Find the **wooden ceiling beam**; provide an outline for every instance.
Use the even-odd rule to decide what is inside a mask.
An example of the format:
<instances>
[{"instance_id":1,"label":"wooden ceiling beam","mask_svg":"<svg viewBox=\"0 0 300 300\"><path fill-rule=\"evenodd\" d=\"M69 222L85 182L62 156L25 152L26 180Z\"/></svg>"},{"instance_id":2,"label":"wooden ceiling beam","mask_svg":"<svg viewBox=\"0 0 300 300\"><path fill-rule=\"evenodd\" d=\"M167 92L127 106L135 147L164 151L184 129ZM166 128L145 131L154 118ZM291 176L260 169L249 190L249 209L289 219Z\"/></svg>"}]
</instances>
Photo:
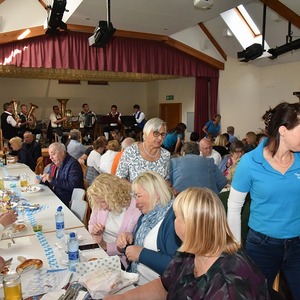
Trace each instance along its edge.
<instances>
[{"instance_id":1,"label":"wooden ceiling beam","mask_svg":"<svg viewBox=\"0 0 300 300\"><path fill-rule=\"evenodd\" d=\"M198 25L208 38L215 47L220 54L226 62L227 60L227 55L218 43L214 38L205 25L201 22L202 23L198 23Z\"/></svg>"},{"instance_id":2,"label":"wooden ceiling beam","mask_svg":"<svg viewBox=\"0 0 300 300\"><path fill-rule=\"evenodd\" d=\"M300 29L300 16L286 6L284 4L277 0L261 0L259 1L266 5L279 15L285 19L290 22L295 26Z\"/></svg>"}]
</instances>

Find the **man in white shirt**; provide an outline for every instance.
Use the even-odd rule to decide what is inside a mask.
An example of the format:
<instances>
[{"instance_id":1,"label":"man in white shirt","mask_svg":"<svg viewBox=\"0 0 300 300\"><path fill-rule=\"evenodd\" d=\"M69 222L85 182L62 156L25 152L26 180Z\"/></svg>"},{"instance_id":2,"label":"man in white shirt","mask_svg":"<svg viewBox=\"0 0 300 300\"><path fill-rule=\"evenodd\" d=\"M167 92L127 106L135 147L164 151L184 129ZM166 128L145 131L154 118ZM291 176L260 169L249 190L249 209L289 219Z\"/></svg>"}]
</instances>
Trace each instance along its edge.
<instances>
[{"instance_id":1,"label":"man in white shirt","mask_svg":"<svg viewBox=\"0 0 300 300\"><path fill-rule=\"evenodd\" d=\"M140 111L140 106L137 104L136 104L133 106L134 114L133 114L136 120L136 127L137 127L141 130L143 130L143 128L146 122L145 115L144 113Z\"/></svg>"},{"instance_id":2,"label":"man in white shirt","mask_svg":"<svg viewBox=\"0 0 300 300\"><path fill-rule=\"evenodd\" d=\"M13 108L11 103L4 103L3 108L4 112L1 115L1 126L3 137L8 140L16 136L18 136L18 132L20 127L22 124L22 120L19 118L14 119L13 112Z\"/></svg>"},{"instance_id":3,"label":"man in white shirt","mask_svg":"<svg viewBox=\"0 0 300 300\"><path fill-rule=\"evenodd\" d=\"M96 114L93 112L89 110L89 105L86 103L85 102L82 106L82 110L79 114L80 130L82 134L83 139L88 142L93 142L94 140L94 129L96 118Z\"/></svg>"},{"instance_id":4,"label":"man in white shirt","mask_svg":"<svg viewBox=\"0 0 300 300\"><path fill-rule=\"evenodd\" d=\"M216 165L218 166L221 161L221 156L217 151L213 149L211 140L207 138L202 138L204 139L201 139L199 144L200 152L200 156L202 156L208 158L213 158Z\"/></svg>"},{"instance_id":5,"label":"man in white shirt","mask_svg":"<svg viewBox=\"0 0 300 300\"><path fill-rule=\"evenodd\" d=\"M59 107L56 105L54 105L53 108L53 112L50 116L49 119L50 119L52 131L58 135L58 141L60 142L62 141L63 129L62 124L63 126L63 122L67 120L67 117L62 117Z\"/></svg>"}]
</instances>

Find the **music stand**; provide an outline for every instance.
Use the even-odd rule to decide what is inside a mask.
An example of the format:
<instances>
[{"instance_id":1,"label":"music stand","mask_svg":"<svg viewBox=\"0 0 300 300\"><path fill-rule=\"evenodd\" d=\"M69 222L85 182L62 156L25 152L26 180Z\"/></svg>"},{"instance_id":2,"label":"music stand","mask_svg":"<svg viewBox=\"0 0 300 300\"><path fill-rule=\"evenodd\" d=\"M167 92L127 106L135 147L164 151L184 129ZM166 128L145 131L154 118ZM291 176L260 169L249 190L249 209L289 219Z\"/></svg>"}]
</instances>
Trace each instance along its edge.
<instances>
[{"instance_id":1,"label":"music stand","mask_svg":"<svg viewBox=\"0 0 300 300\"><path fill-rule=\"evenodd\" d=\"M125 128L129 128L134 127L135 123L136 125L136 120L134 116L130 115L128 116L120 116L121 122L124 126Z\"/></svg>"},{"instance_id":2,"label":"music stand","mask_svg":"<svg viewBox=\"0 0 300 300\"><path fill-rule=\"evenodd\" d=\"M110 124L111 117L108 115L96 115L96 122L100 124L101 125L106 125Z\"/></svg>"}]
</instances>

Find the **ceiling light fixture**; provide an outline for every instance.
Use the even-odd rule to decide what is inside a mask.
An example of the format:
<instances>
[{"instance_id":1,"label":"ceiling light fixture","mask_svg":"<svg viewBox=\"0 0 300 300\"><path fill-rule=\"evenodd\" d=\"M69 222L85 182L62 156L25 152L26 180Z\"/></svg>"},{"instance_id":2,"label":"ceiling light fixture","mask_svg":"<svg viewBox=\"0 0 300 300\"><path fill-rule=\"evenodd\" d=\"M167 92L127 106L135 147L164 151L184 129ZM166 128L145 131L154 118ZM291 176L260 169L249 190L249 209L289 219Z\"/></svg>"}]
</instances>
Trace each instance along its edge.
<instances>
[{"instance_id":1,"label":"ceiling light fixture","mask_svg":"<svg viewBox=\"0 0 300 300\"><path fill-rule=\"evenodd\" d=\"M107 10L107 21L99 21L99 25L95 28L94 33L88 40L89 44L89 46L100 47L102 48L106 46L113 36L116 30L110 21L110 0L106 0Z\"/></svg>"},{"instance_id":2,"label":"ceiling light fixture","mask_svg":"<svg viewBox=\"0 0 300 300\"><path fill-rule=\"evenodd\" d=\"M194 7L205 10L210 9L213 5L213 0L194 0Z\"/></svg>"},{"instance_id":3,"label":"ceiling light fixture","mask_svg":"<svg viewBox=\"0 0 300 300\"><path fill-rule=\"evenodd\" d=\"M66 6L67 1L65 0L53 0L53 6L49 5L45 7L48 11L48 16L47 21L48 29L46 30L46 34L56 34L60 32L59 28L63 30L67 30L67 24L65 24L62 20L64 12L67 11Z\"/></svg>"}]
</instances>

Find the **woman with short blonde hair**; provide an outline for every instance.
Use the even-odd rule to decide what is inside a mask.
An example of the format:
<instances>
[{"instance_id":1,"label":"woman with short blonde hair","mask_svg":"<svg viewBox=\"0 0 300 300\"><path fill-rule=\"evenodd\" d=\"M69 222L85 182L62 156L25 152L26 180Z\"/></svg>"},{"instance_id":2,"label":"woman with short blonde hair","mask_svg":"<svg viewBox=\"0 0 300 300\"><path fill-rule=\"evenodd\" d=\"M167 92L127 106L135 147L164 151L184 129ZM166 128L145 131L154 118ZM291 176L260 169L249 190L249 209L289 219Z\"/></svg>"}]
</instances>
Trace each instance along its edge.
<instances>
[{"instance_id":1,"label":"woman with short blonde hair","mask_svg":"<svg viewBox=\"0 0 300 300\"><path fill-rule=\"evenodd\" d=\"M172 191L170 187L166 184L165 180L155 172L147 171L149 172L145 172L135 180L132 184L132 192L136 192L138 186L141 186L150 196L150 200L151 204L150 208L153 209L157 203L157 198L159 198L160 203L162 206L166 206L174 196Z\"/></svg>"},{"instance_id":2,"label":"woman with short blonde hair","mask_svg":"<svg viewBox=\"0 0 300 300\"><path fill-rule=\"evenodd\" d=\"M131 189L128 183L114 175L102 173L96 178L88 189L87 192L92 209L92 213L89 222L88 228L95 242L100 244L103 249L106 250L109 255L119 255L124 266L127 266L126 256L119 252L116 246L116 239L119 233L126 231L133 232L141 212L136 208L135 199L131 199Z\"/></svg>"}]
</instances>

